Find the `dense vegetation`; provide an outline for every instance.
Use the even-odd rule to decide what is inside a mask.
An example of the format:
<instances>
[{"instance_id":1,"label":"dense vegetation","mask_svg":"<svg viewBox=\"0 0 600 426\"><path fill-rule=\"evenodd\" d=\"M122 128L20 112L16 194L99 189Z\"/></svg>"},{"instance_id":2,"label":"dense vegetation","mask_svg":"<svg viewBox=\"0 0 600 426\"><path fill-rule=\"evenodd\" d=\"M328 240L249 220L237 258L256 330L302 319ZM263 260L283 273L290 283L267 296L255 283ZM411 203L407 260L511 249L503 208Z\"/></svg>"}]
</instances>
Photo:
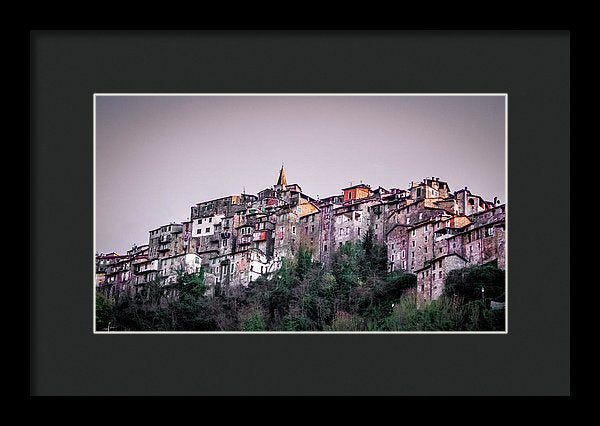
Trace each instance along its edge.
<instances>
[{"instance_id":1,"label":"dense vegetation","mask_svg":"<svg viewBox=\"0 0 600 426\"><path fill-rule=\"evenodd\" d=\"M423 306L418 306L416 295L416 275L400 272L388 272L386 247L375 242L372 231L367 231L362 241L345 243L333 256L330 268L313 260L309 248L301 246L293 259L284 259L280 270L271 279L261 278L251 283L248 287L216 288L214 297L207 296L203 272L192 274L179 273L176 285L180 295L176 300L166 299L158 282L152 283L137 295L121 294L113 301L98 293L96 300L97 330L163 331L334 331L504 330L504 309L490 309L490 300L504 301L504 272L492 265L479 266L453 271L448 275L443 296ZM481 290L482 286L486 292L483 299Z\"/></svg>"}]
</instances>

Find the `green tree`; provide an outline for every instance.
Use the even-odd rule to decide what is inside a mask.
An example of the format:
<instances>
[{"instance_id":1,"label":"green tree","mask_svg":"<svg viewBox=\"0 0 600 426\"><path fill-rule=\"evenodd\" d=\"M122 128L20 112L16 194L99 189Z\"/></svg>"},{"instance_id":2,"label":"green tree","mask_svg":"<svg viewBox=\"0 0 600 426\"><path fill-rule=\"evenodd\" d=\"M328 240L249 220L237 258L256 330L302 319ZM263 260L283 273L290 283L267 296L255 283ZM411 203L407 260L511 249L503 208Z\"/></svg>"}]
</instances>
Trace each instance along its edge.
<instances>
[{"instance_id":1,"label":"green tree","mask_svg":"<svg viewBox=\"0 0 600 426\"><path fill-rule=\"evenodd\" d=\"M109 323L113 320L113 306L110 300L100 292L97 292L96 295L96 329L99 330L103 329L108 328Z\"/></svg>"},{"instance_id":2,"label":"green tree","mask_svg":"<svg viewBox=\"0 0 600 426\"><path fill-rule=\"evenodd\" d=\"M486 265L478 265L451 271L448 274L445 281L444 294L450 296L458 296L463 298L467 302L481 300L483 295L487 300L493 300L503 302L505 295L505 272L491 263Z\"/></svg>"},{"instance_id":3,"label":"green tree","mask_svg":"<svg viewBox=\"0 0 600 426\"><path fill-rule=\"evenodd\" d=\"M169 304L169 311L171 322L171 326L173 330L198 330L203 331L216 329L215 319L211 314L208 301L205 295L207 287L205 283L204 270L202 269L196 273L186 273L181 268L178 272L175 288L177 292L177 299Z\"/></svg>"},{"instance_id":4,"label":"green tree","mask_svg":"<svg viewBox=\"0 0 600 426\"><path fill-rule=\"evenodd\" d=\"M267 326L265 322L263 313L259 310L255 310L244 316L241 321L241 330L246 331L263 331L267 330Z\"/></svg>"}]
</instances>

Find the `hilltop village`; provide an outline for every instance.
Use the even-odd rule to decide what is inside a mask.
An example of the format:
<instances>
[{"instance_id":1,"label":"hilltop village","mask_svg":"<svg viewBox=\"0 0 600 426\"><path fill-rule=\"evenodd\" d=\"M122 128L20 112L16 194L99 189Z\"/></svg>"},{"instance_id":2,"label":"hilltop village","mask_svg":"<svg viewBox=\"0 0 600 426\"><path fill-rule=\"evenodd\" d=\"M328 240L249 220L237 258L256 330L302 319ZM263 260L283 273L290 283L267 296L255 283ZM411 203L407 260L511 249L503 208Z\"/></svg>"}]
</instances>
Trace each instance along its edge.
<instances>
[{"instance_id":1,"label":"hilltop village","mask_svg":"<svg viewBox=\"0 0 600 426\"><path fill-rule=\"evenodd\" d=\"M246 285L262 276L268 278L279 269L283 258L293 256L301 243L312 249L313 258L327 265L333 252L346 242L361 239L368 228L373 230L375 240L387 246L389 271L402 270L417 275L417 295L422 301L437 299L442 293L445 278L449 271L473 265L495 262L499 268L505 269L505 205L498 200L488 201L465 188L452 192L446 182L434 177L410 183L408 189L372 187L363 183L342 189L341 194L319 199L306 195L298 184L288 184L283 165L276 184L256 194L239 194L199 203L191 207L190 221L171 223L150 230L147 244L132 247L126 254L96 253L96 288L109 297L121 292L137 293L148 283L159 280L168 297L176 297L173 286L177 278L177 271L182 269L189 273L196 272L203 266L210 295L218 283L221 288Z\"/></svg>"}]
</instances>

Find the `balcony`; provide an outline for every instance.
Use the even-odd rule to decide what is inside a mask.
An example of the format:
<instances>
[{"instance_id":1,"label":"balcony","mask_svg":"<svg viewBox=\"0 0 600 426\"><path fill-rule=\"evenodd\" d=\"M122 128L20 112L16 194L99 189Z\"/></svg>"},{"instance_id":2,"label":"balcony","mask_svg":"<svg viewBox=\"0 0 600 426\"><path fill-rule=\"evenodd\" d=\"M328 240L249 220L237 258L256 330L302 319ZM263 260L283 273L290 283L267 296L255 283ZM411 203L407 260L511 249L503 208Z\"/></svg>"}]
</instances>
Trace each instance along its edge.
<instances>
[{"instance_id":1,"label":"balcony","mask_svg":"<svg viewBox=\"0 0 600 426\"><path fill-rule=\"evenodd\" d=\"M166 244L167 245L161 245L156 249L160 252L166 252L170 250L170 245Z\"/></svg>"},{"instance_id":2,"label":"balcony","mask_svg":"<svg viewBox=\"0 0 600 426\"><path fill-rule=\"evenodd\" d=\"M241 236L238 241L238 245L242 245L251 244L253 241L253 236L251 235L243 235L245 236Z\"/></svg>"},{"instance_id":3,"label":"balcony","mask_svg":"<svg viewBox=\"0 0 600 426\"><path fill-rule=\"evenodd\" d=\"M145 274L150 272L154 272L158 270L158 260L153 260L153 261L140 264L136 265L134 272L137 274Z\"/></svg>"},{"instance_id":4,"label":"balcony","mask_svg":"<svg viewBox=\"0 0 600 426\"><path fill-rule=\"evenodd\" d=\"M171 242L171 235L169 234L165 235L161 235L159 238L159 243L162 244Z\"/></svg>"}]
</instances>

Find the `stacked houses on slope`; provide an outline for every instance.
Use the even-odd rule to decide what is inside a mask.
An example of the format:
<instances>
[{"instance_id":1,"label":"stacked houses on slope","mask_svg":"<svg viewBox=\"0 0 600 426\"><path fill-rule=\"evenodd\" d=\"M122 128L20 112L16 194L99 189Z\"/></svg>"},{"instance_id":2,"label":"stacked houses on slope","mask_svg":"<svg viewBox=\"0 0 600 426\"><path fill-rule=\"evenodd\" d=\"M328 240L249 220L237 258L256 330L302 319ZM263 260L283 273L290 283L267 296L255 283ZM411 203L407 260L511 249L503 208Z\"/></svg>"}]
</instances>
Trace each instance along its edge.
<instances>
[{"instance_id":1,"label":"stacked houses on slope","mask_svg":"<svg viewBox=\"0 0 600 426\"><path fill-rule=\"evenodd\" d=\"M417 295L424 301L435 299L441 295L445 278L449 271L471 265L496 262L499 268L505 269L505 206L496 199L487 201L465 188L452 193L447 183L435 178L410 183L408 190L373 188L363 183L342 189L342 194L317 200L305 194L298 184L288 184L282 165L276 185L258 193L234 195L200 203L191 207L190 221L167 224L149 231L148 245L135 246L124 255L111 253L96 255L96 281L98 289L111 297L123 292L136 293L152 282L160 283L169 297L177 297L172 289L177 277L177 271L196 272L203 267L210 294L217 288L223 291L239 286L246 286L259 277L269 277L281 267L282 258L294 256L301 243L312 249L314 259L327 264L334 252L346 242L361 239L367 229L372 228L376 241L387 245L389 271L401 270L417 275Z\"/></svg>"}]
</instances>

